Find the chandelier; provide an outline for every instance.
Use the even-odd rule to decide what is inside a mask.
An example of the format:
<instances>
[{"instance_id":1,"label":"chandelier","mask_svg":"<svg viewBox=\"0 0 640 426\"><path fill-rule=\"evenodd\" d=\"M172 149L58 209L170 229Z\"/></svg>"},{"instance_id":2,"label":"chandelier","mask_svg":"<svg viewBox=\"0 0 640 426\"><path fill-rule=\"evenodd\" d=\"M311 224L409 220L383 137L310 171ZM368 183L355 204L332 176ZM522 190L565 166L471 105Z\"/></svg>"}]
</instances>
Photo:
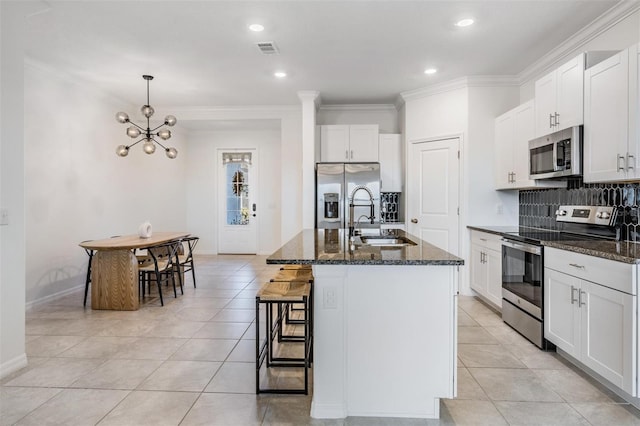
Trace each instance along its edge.
<instances>
[{"instance_id":1,"label":"chandelier","mask_svg":"<svg viewBox=\"0 0 640 426\"><path fill-rule=\"evenodd\" d=\"M178 153L174 147L167 148L153 137L157 136L163 140L168 140L171 136L171 131L165 128L161 129L164 126L174 126L177 121L176 117L172 115L167 115L162 124L152 129L150 126L150 117L155 113L154 108L150 106L149 97L149 82L154 76L146 75L141 76L147 81L147 103L141 107L141 112L147 119L147 125L146 129L130 121L129 115L124 112L119 112L115 115L117 121L124 124L128 123L132 125L126 129L126 134L133 139L137 138L142 135L142 138L130 145L119 145L116 150L117 155L123 157L127 156L131 147L143 141L143 151L148 154L153 154L156 149L155 143L163 148L168 158L175 159Z\"/></svg>"}]
</instances>

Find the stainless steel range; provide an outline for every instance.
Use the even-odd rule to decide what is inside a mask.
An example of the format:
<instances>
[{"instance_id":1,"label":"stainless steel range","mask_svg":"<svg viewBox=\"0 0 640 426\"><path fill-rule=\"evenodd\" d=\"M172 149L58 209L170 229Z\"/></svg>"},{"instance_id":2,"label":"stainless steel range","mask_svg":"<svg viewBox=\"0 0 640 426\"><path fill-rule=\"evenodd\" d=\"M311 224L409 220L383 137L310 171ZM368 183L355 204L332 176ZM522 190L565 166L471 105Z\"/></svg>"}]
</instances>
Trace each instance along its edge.
<instances>
[{"instance_id":1,"label":"stainless steel range","mask_svg":"<svg viewBox=\"0 0 640 426\"><path fill-rule=\"evenodd\" d=\"M570 241L590 239L618 239L614 226L616 219L616 207L600 206L560 206L556 213L556 219L561 230L551 230L531 228L522 228L517 232L503 234L502 245L502 317L505 322L541 349L553 349L553 345L544 338L544 296L543 292L544 274L544 252L543 241Z\"/></svg>"}]
</instances>

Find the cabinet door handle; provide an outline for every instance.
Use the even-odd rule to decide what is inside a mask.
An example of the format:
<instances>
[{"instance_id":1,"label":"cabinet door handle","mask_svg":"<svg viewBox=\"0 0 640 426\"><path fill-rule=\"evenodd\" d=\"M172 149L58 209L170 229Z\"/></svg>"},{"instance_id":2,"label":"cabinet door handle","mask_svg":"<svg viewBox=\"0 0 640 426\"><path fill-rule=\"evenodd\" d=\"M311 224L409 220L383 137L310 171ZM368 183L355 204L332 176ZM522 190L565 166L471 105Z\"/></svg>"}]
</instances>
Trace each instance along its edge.
<instances>
[{"instance_id":1,"label":"cabinet door handle","mask_svg":"<svg viewBox=\"0 0 640 426\"><path fill-rule=\"evenodd\" d=\"M411 223L417 224L418 223L418 219L416 218L412 218L411 221Z\"/></svg>"},{"instance_id":2,"label":"cabinet door handle","mask_svg":"<svg viewBox=\"0 0 640 426\"><path fill-rule=\"evenodd\" d=\"M556 127L560 125L559 118L559 113L556 112L554 118L554 126L556 126Z\"/></svg>"},{"instance_id":3,"label":"cabinet door handle","mask_svg":"<svg viewBox=\"0 0 640 426\"><path fill-rule=\"evenodd\" d=\"M569 265L575 268L581 269L585 269L585 266L573 263L570 263Z\"/></svg>"},{"instance_id":4,"label":"cabinet door handle","mask_svg":"<svg viewBox=\"0 0 640 426\"><path fill-rule=\"evenodd\" d=\"M627 153L627 168L628 170L632 170L635 169L635 156Z\"/></svg>"},{"instance_id":5,"label":"cabinet door handle","mask_svg":"<svg viewBox=\"0 0 640 426\"><path fill-rule=\"evenodd\" d=\"M583 302L583 293L586 297L586 292L579 290L578 295L579 295L578 304L579 307L583 306L587 303L585 302Z\"/></svg>"},{"instance_id":6,"label":"cabinet door handle","mask_svg":"<svg viewBox=\"0 0 640 426\"><path fill-rule=\"evenodd\" d=\"M353 159L354 155L353 154L353 150L351 150L350 153L350 158Z\"/></svg>"},{"instance_id":7,"label":"cabinet door handle","mask_svg":"<svg viewBox=\"0 0 640 426\"><path fill-rule=\"evenodd\" d=\"M623 171L625 170L625 166L620 166L620 161L621 159L624 163L625 157L621 155L618 155L617 158L618 167L617 168L618 171Z\"/></svg>"},{"instance_id":8,"label":"cabinet door handle","mask_svg":"<svg viewBox=\"0 0 640 426\"><path fill-rule=\"evenodd\" d=\"M572 285L571 286L571 304L573 304L578 301L574 296L576 290L578 290L577 288Z\"/></svg>"},{"instance_id":9,"label":"cabinet door handle","mask_svg":"<svg viewBox=\"0 0 640 426\"><path fill-rule=\"evenodd\" d=\"M348 160L349 158L349 154L348 150L345 150L345 159Z\"/></svg>"},{"instance_id":10,"label":"cabinet door handle","mask_svg":"<svg viewBox=\"0 0 640 426\"><path fill-rule=\"evenodd\" d=\"M516 173L514 172L512 172L512 183L515 183L516 181Z\"/></svg>"},{"instance_id":11,"label":"cabinet door handle","mask_svg":"<svg viewBox=\"0 0 640 426\"><path fill-rule=\"evenodd\" d=\"M549 127L552 128L554 126L553 121L554 116L553 114L549 114Z\"/></svg>"}]
</instances>

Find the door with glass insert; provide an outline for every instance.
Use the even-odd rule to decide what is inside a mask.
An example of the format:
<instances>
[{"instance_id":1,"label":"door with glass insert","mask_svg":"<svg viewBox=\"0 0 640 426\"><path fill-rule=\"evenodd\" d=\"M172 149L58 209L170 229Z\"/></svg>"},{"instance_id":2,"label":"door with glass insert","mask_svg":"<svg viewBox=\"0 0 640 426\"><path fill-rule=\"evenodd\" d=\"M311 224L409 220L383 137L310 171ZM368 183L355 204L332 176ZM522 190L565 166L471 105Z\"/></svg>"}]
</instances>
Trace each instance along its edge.
<instances>
[{"instance_id":1,"label":"door with glass insert","mask_svg":"<svg viewBox=\"0 0 640 426\"><path fill-rule=\"evenodd\" d=\"M218 238L218 252L232 254L255 254L257 250L257 228L258 210L255 184L257 171L257 153L255 149L247 149L245 150L219 150L218 157L219 175L218 194L219 217Z\"/></svg>"}]
</instances>

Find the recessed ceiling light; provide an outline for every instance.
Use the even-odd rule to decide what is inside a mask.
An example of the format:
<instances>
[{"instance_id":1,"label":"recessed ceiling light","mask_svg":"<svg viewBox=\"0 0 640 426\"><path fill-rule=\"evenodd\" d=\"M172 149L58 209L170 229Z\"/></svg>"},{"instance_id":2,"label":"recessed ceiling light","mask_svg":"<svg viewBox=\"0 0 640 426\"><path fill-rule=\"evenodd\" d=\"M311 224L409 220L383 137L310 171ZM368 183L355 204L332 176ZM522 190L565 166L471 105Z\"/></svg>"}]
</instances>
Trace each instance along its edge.
<instances>
[{"instance_id":1,"label":"recessed ceiling light","mask_svg":"<svg viewBox=\"0 0 640 426\"><path fill-rule=\"evenodd\" d=\"M256 32L260 32L264 30L264 26L260 24L251 24L250 26L249 24L249 29L252 31Z\"/></svg>"},{"instance_id":2,"label":"recessed ceiling light","mask_svg":"<svg viewBox=\"0 0 640 426\"><path fill-rule=\"evenodd\" d=\"M467 19L463 19L457 22L456 23L455 25L459 27L466 27L472 25L474 22L474 20L470 18L465 18Z\"/></svg>"},{"instance_id":3,"label":"recessed ceiling light","mask_svg":"<svg viewBox=\"0 0 640 426\"><path fill-rule=\"evenodd\" d=\"M425 74L430 75L435 74L437 71L437 69L433 68L429 68L424 71Z\"/></svg>"},{"instance_id":4,"label":"recessed ceiling light","mask_svg":"<svg viewBox=\"0 0 640 426\"><path fill-rule=\"evenodd\" d=\"M278 78L285 78L287 76L286 72L280 71L278 71L274 73L274 76Z\"/></svg>"}]
</instances>

